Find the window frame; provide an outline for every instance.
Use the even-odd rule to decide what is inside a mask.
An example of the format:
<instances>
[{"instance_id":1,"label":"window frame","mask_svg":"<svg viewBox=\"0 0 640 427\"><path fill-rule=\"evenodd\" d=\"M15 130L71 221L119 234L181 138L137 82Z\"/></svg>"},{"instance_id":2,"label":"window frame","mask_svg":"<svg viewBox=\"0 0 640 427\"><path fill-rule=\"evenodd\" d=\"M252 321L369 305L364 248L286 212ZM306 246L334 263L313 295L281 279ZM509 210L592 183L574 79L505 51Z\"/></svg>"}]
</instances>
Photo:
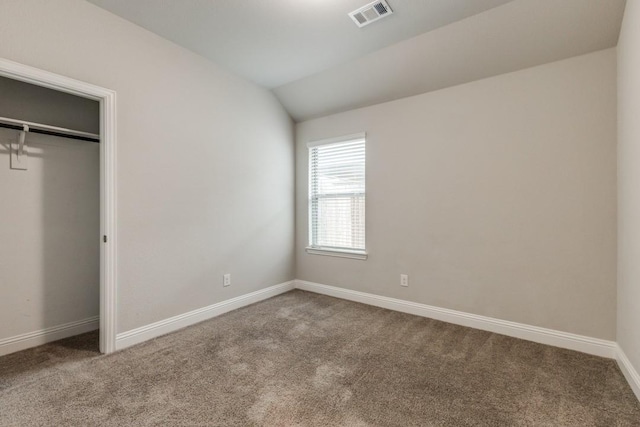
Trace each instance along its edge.
<instances>
[{"instance_id":1,"label":"window frame","mask_svg":"<svg viewBox=\"0 0 640 427\"><path fill-rule=\"evenodd\" d=\"M307 143L308 187L307 201L308 217L307 221L308 231L308 244L305 249L308 254L329 256L353 259L364 260L368 259L366 232L366 196L367 192L366 187L366 132L352 134L331 138L311 141ZM364 227L365 241L365 250L343 248L339 248L316 246L313 245L313 212L311 207L312 201L312 178L311 157L312 149L319 146L328 145L351 141L361 139L365 141L365 189L364 193L365 203L365 223Z\"/></svg>"}]
</instances>

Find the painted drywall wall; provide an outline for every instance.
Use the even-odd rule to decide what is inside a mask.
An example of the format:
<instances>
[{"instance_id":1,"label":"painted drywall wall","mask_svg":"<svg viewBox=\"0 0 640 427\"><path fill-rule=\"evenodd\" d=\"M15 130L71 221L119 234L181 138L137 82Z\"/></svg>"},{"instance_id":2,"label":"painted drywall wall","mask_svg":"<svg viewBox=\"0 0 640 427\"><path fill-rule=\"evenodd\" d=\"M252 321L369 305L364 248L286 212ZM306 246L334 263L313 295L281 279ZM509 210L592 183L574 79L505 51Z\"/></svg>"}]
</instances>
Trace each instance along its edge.
<instances>
[{"instance_id":1,"label":"painted drywall wall","mask_svg":"<svg viewBox=\"0 0 640 427\"><path fill-rule=\"evenodd\" d=\"M0 340L72 322L84 320L99 315L99 144L34 134L28 134L28 171L9 169L9 141L16 140L17 132L0 128L0 187L3 220L0 224L0 333Z\"/></svg>"},{"instance_id":2,"label":"painted drywall wall","mask_svg":"<svg viewBox=\"0 0 640 427\"><path fill-rule=\"evenodd\" d=\"M9 142L18 140L18 131L0 128L0 189L3 219L0 226L0 340L76 321L80 321L97 316L99 310L99 144L30 133L26 138L28 157L28 170L10 170L10 153ZM98 133L99 129L99 102L58 92L10 79L0 78L0 116Z\"/></svg>"},{"instance_id":3,"label":"painted drywall wall","mask_svg":"<svg viewBox=\"0 0 640 427\"><path fill-rule=\"evenodd\" d=\"M640 372L640 2L636 1L627 2L618 48L618 311L617 334L618 343L634 367L636 372Z\"/></svg>"},{"instance_id":4,"label":"painted drywall wall","mask_svg":"<svg viewBox=\"0 0 640 427\"><path fill-rule=\"evenodd\" d=\"M9 0L0 2L0 57L8 59L117 91L118 312L117 329L122 332L272 285L293 279L294 150L292 120L271 93L231 74L210 62L83 0ZM232 286L222 288L222 273L232 273Z\"/></svg>"},{"instance_id":5,"label":"painted drywall wall","mask_svg":"<svg viewBox=\"0 0 640 427\"><path fill-rule=\"evenodd\" d=\"M0 116L17 119L98 134L100 130L100 107L99 102L12 79L0 76Z\"/></svg>"},{"instance_id":6,"label":"painted drywall wall","mask_svg":"<svg viewBox=\"0 0 640 427\"><path fill-rule=\"evenodd\" d=\"M497 318L610 340L615 339L616 305L616 51L610 49L422 95L299 123L297 127L297 278ZM367 193L366 236L369 258L365 261L307 254L308 218L308 151L305 145L307 141L361 132L367 132ZM406 289L400 286L400 273L408 274L410 285Z\"/></svg>"}]
</instances>

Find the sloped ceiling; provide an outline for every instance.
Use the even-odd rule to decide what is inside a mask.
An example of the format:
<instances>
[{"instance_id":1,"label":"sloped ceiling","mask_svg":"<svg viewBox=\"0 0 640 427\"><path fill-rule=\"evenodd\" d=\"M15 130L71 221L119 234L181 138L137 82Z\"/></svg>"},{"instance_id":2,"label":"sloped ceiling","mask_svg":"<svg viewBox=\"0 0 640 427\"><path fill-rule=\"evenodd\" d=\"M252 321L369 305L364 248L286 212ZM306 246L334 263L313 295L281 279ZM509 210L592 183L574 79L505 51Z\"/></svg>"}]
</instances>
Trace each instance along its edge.
<instances>
[{"instance_id":1,"label":"sloped ceiling","mask_svg":"<svg viewBox=\"0 0 640 427\"><path fill-rule=\"evenodd\" d=\"M436 90L603 49L616 46L624 8L624 0L518 0L502 6L393 45L275 89L276 95L295 120L299 121Z\"/></svg>"},{"instance_id":2,"label":"sloped ceiling","mask_svg":"<svg viewBox=\"0 0 640 427\"><path fill-rule=\"evenodd\" d=\"M395 14L360 30L346 14L374 0L88 0L93 3L182 46L202 55L244 77L268 88L280 86L406 39L506 3L511 0L388 0Z\"/></svg>"},{"instance_id":3,"label":"sloped ceiling","mask_svg":"<svg viewBox=\"0 0 640 427\"><path fill-rule=\"evenodd\" d=\"M616 46L625 3L621 0L387 0L394 11L393 15L359 30L346 14L370 1L362 0L88 0L93 3L208 58L238 74L272 90L293 118L298 121L427 92L606 48Z\"/></svg>"}]
</instances>

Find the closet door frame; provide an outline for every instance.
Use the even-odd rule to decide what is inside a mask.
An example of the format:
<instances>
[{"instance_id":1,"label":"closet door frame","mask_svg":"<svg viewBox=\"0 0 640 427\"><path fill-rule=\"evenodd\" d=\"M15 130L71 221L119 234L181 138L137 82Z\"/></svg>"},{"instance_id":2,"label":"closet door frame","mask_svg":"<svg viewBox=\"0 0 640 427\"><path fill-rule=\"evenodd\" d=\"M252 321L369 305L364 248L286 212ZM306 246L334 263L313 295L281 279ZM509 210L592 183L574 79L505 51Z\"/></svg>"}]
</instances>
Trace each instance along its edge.
<instances>
[{"instance_id":1,"label":"closet door frame","mask_svg":"<svg viewBox=\"0 0 640 427\"><path fill-rule=\"evenodd\" d=\"M95 237L100 239L100 332L100 352L106 354L116 351L117 315L116 305L117 301L117 224L116 192L117 186L116 163L116 95L115 91L1 58L0 59L0 75L9 78L99 101L100 107L100 235Z\"/></svg>"}]
</instances>

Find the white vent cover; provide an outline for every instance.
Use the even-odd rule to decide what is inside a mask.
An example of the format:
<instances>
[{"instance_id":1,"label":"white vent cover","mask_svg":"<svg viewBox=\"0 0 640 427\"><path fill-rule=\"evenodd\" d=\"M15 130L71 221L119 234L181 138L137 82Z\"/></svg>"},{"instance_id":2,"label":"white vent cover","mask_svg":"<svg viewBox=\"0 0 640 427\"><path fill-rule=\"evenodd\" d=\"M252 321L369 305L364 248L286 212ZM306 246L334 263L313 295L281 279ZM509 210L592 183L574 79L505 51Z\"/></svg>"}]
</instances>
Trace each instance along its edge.
<instances>
[{"instance_id":1,"label":"white vent cover","mask_svg":"<svg viewBox=\"0 0 640 427\"><path fill-rule=\"evenodd\" d=\"M385 0L373 2L354 11L348 14L359 28L367 25L380 19L392 14L392 10Z\"/></svg>"}]
</instances>

